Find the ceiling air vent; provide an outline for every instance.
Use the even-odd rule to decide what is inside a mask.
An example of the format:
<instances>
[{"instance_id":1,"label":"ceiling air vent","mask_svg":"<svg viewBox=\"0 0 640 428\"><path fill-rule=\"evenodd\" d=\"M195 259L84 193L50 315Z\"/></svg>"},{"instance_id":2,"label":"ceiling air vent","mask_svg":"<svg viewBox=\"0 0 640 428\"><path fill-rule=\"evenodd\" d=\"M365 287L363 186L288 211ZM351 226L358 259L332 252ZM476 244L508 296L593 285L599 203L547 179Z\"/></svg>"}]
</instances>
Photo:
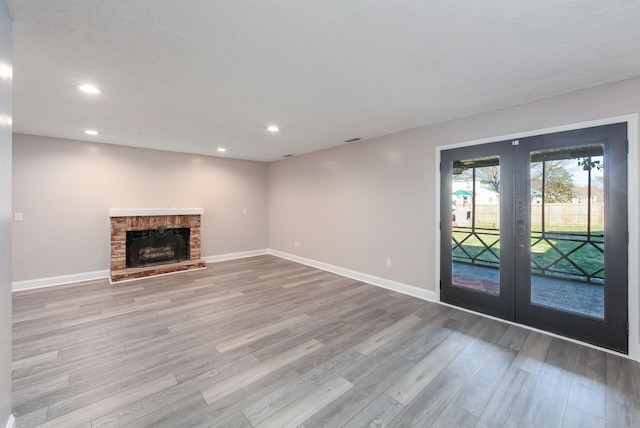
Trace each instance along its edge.
<instances>
[{"instance_id":1,"label":"ceiling air vent","mask_svg":"<svg viewBox=\"0 0 640 428\"><path fill-rule=\"evenodd\" d=\"M350 143L355 142L361 140L361 138L351 138L353 139L344 140L345 143Z\"/></svg>"}]
</instances>

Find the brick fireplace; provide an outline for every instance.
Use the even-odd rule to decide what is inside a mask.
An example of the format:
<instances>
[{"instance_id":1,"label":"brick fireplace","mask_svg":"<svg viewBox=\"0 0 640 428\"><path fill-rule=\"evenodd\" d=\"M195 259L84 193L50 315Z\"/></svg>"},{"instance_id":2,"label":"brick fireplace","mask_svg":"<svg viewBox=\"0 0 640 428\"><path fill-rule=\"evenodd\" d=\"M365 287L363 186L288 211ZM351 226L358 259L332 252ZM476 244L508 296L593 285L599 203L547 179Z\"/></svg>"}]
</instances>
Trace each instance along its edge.
<instances>
[{"instance_id":1,"label":"brick fireplace","mask_svg":"<svg viewBox=\"0 0 640 428\"><path fill-rule=\"evenodd\" d=\"M201 258L201 217L204 212L203 208L167 208L145 209L110 209L111 230L110 263L110 279L112 283L155 275L195 269L205 268L206 264ZM181 236L188 236L186 247L186 258L168 258L167 261L160 259L147 265L137 265L137 267L128 267L127 246L127 232L129 232L129 241L131 241L131 232L144 232L166 235L168 231L178 230L183 231L188 229L188 235L181 232ZM161 250L146 248L142 250L141 256L171 252L170 248L162 248Z\"/></svg>"}]
</instances>

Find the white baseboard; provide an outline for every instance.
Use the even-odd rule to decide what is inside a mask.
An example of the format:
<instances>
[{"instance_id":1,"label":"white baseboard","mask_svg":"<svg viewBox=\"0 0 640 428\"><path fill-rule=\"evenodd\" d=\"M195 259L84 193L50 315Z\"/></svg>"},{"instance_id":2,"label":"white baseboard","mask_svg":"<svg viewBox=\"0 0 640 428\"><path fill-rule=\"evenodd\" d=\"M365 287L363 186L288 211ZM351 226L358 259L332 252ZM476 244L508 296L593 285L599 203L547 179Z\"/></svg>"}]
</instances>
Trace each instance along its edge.
<instances>
[{"instance_id":1,"label":"white baseboard","mask_svg":"<svg viewBox=\"0 0 640 428\"><path fill-rule=\"evenodd\" d=\"M251 257L269 254L267 249L261 249L259 250L255 250L218 255L203 257L202 259L207 263L211 263L215 262L231 260Z\"/></svg>"},{"instance_id":2,"label":"white baseboard","mask_svg":"<svg viewBox=\"0 0 640 428\"><path fill-rule=\"evenodd\" d=\"M109 279L110 270L101 270L99 271L89 272L28 280L12 282L12 291L17 291L70 284L87 281L102 279ZM266 249L255 250L203 257L202 259L207 263L244 258L268 254Z\"/></svg>"},{"instance_id":3,"label":"white baseboard","mask_svg":"<svg viewBox=\"0 0 640 428\"><path fill-rule=\"evenodd\" d=\"M370 284L424 300L432 302L436 302L436 296L435 292L414 286L383 278L329 264L286 253L276 250L269 249L268 254L320 269Z\"/></svg>"},{"instance_id":4,"label":"white baseboard","mask_svg":"<svg viewBox=\"0 0 640 428\"><path fill-rule=\"evenodd\" d=\"M16 291L54 286L63 285L87 281L102 279L107 279L109 276L109 270L99 270L101 271L87 272L83 273L36 279L32 280L16 281L12 283L12 291Z\"/></svg>"},{"instance_id":5,"label":"white baseboard","mask_svg":"<svg viewBox=\"0 0 640 428\"><path fill-rule=\"evenodd\" d=\"M15 428L15 419L14 415L11 414L6 424L6 428Z\"/></svg>"}]
</instances>

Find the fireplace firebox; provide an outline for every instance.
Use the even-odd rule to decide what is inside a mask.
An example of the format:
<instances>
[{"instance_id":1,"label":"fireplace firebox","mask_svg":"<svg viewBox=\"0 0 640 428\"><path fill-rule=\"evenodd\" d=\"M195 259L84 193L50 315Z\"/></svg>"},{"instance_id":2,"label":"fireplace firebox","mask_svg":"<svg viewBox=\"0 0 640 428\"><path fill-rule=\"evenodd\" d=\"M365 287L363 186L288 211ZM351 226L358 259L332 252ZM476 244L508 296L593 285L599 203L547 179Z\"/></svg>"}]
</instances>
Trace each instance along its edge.
<instances>
[{"instance_id":1,"label":"fireplace firebox","mask_svg":"<svg viewBox=\"0 0 640 428\"><path fill-rule=\"evenodd\" d=\"M181 262L190 259L190 228L168 228L160 226L154 229L126 232L126 268L136 268Z\"/></svg>"}]
</instances>

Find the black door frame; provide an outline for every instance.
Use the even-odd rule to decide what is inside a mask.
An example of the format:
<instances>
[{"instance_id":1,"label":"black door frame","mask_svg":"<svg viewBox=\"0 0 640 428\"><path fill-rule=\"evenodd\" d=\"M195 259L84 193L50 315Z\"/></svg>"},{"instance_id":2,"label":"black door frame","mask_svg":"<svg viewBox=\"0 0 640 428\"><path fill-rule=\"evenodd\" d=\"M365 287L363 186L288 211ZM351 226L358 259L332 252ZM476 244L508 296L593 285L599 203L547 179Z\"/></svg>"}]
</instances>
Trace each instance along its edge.
<instances>
[{"instance_id":1,"label":"black door frame","mask_svg":"<svg viewBox=\"0 0 640 428\"><path fill-rule=\"evenodd\" d=\"M499 157L501 180L500 211L500 295L494 295L474 292L470 293L466 289L454 287L440 287L440 298L448 303L496 317L511 321L515 320L514 303L514 288L502 286L515 281L515 261L512 249L515 245L513 218L513 209L515 205L513 188L514 178L513 172L505 166L513 164L514 154L510 140L455 149L455 160L452 156L454 152L444 150L441 154L441 170L442 176L452 176L453 162L457 160L494 156ZM441 240L441 257L447 258L447 263L441 263L441 281L452 282L452 268L451 259L452 247L451 240ZM440 207L448 207L451 203L451 195L452 187L450 181L442 181L441 186L441 196ZM443 209L441 215L441 232L444 225L452 225L453 215L451 209Z\"/></svg>"},{"instance_id":2,"label":"black door frame","mask_svg":"<svg viewBox=\"0 0 640 428\"><path fill-rule=\"evenodd\" d=\"M472 159L475 153L487 153L487 146L496 146L496 153L500 151L499 145L518 144L519 142L526 143L527 139L535 144L537 150L556 144L567 144L567 137L578 135L581 129L599 127L618 136L622 136L625 142L628 136L634 136L637 132L637 116L620 118L616 121L597 121L597 123L582 124L562 127L569 131L552 132L555 130L541 130L519 135L502 137L498 143L488 143L486 139L482 141L468 143L468 145L445 146L437 147L442 170L452 167L446 162L447 158L446 151L453 148L458 149L464 148L466 159ZM638 340L637 310L634 310L632 300L638 296L637 284L631 283L637 278L637 274L630 271L626 263L632 257L637 254L637 235L634 235L636 242L629 242L628 249L628 257L624 259L622 264L615 260L606 260L606 263L616 267L613 272L607 272L607 281L617 281L616 273L623 273L625 277L628 271L628 279L629 283L624 296L608 294L606 298L620 304L622 297L628 304L621 303L625 309L618 315L614 313L604 315L611 319L607 322L617 323L624 332L627 315L631 321L631 326L627 324L630 352L625 345L624 349L614 349L622 353L627 353L638 359ZM553 310L547 310L537 305L532 311L525 311L519 310L517 323L527 325L567 337L571 337L575 339L585 341L585 339L579 335L568 336L557 328L558 321L552 314ZM445 304L445 299L455 305L476 311L482 312L482 300L496 300L495 296L482 296L478 293L474 293L476 298L481 300L474 302L465 302L463 297L453 295L448 291L437 290L436 297ZM443 210L442 207L450 205L451 201L450 196L450 184L444 181L439 184L438 210L439 218L439 224L451 224L451 210ZM445 278L451 279L451 268L449 264L440 262L444 257L451 254L451 242L439 242L438 280ZM616 192L623 186L625 192L630 192L629 186L634 182L633 178L637 176L635 172L629 174L630 183L627 183L627 171L618 171L616 180L609 180L608 192ZM637 200L635 196L630 198L631 204L627 210L627 200L624 198L624 206L608 207L609 212L618 212L623 211L628 224L638 218ZM628 234L626 224L624 228L610 222L607 226L607 231L620 237L621 233L626 241ZM512 203L513 211L517 210L528 215L530 211L530 198L523 198L517 205ZM515 320L508 310L500 309L492 313L483 312L483 313L508 320ZM515 215L508 217L508 213L501 221L501 240L503 239L502 230L507 228L515 231L515 224L506 224L505 219L510 218L514 219L512 223L519 217ZM520 293L518 299L522 307L529 306L529 310L533 305L523 303L522 298L528 301L530 293ZM601 321L595 322L586 328L596 330L596 336L602 336L609 333L598 332ZM501 161L501 186L507 183L505 174L512 173L504 169L504 165ZM518 150L516 156L525 156L528 160L530 150ZM528 173L525 172L527 179L520 178L517 185L521 186L525 182L528 190ZM521 268L518 272L518 280L522 282L522 275L529 274ZM530 231L527 227L523 236L525 240L530 240ZM633 156L629 165L630 169L636 167ZM576 319L581 323L585 322L585 317L577 316ZM503 199L505 195L501 192L501 205L507 205ZM507 182L516 185L515 172L513 179ZM515 249L516 242L507 244ZM500 154L501 159L508 159L503 157L509 155ZM501 282L503 282L503 272L501 267ZM530 284L526 280L528 291L530 291ZM531 245L524 245L525 249L529 249ZM632 154L636 154L635 146ZM539 319L547 320L539 323ZM446 174L451 171L441 171ZM527 243L518 241L521 245ZM626 159L619 159L620 161L624 160L626 165ZM567 313L562 313L565 318ZM479 146L483 148L473 149ZM520 175L524 171L518 171ZM618 125L611 125L618 122ZM510 196L513 193L509 191ZM438 181L440 176L439 170ZM609 153L609 157L613 156ZM440 239L440 232L438 238Z\"/></svg>"}]
</instances>

